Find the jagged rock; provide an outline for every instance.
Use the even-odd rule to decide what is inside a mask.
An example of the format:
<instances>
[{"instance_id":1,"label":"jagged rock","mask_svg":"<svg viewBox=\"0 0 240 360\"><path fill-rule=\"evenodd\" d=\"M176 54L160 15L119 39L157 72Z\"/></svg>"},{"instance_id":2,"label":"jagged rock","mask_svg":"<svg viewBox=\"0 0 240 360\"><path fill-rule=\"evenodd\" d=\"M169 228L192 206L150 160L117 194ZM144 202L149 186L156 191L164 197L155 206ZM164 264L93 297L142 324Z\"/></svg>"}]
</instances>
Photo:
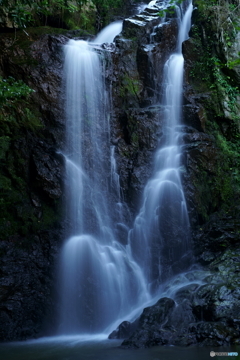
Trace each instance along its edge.
<instances>
[{"instance_id":1,"label":"jagged rock","mask_svg":"<svg viewBox=\"0 0 240 360\"><path fill-rule=\"evenodd\" d=\"M163 345L168 343L167 338L164 333L163 326L172 312L175 306L175 302L169 298L162 298L154 305L150 307L145 308L141 316L140 315L138 326L135 332L131 335L129 339L123 341L121 347L128 348L134 348L149 347L155 345Z\"/></svg>"},{"instance_id":2,"label":"jagged rock","mask_svg":"<svg viewBox=\"0 0 240 360\"><path fill-rule=\"evenodd\" d=\"M208 264L215 260L219 258L226 249L234 247L234 249L237 245L239 240L239 231L240 223L239 214L237 208L233 208L233 212L225 214L213 214L210 218L208 222L201 227L199 232L196 235L196 243L198 243L198 246L196 246L196 254L198 261L204 264Z\"/></svg>"},{"instance_id":3,"label":"jagged rock","mask_svg":"<svg viewBox=\"0 0 240 360\"><path fill-rule=\"evenodd\" d=\"M112 76L113 86L113 96L114 116L112 124L113 128L113 138L121 138L116 149L116 155L120 177L120 182L125 198L135 212L145 184L152 172L153 152L158 146L159 138L161 138L161 107L157 105L161 92L161 84L163 73L163 67L170 54L175 48L177 33L177 20L173 18L164 24L159 24L161 18L154 15L155 19L154 21L151 16L140 16L136 21L132 18L125 21L124 29L121 36L118 36L116 40L116 51L112 54L113 66L113 72ZM133 26L136 32L136 38L132 39L127 30L129 26ZM160 41L156 44L151 43L150 36L153 31L153 27L157 24L153 36ZM157 12L161 8L161 4L156 6ZM140 32L136 30L140 25L142 30Z\"/></svg>"},{"instance_id":4,"label":"jagged rock","mask_svg":"<svg viewBox=\"0 0 240 360\"><path fill-rule=\"evenodd\" d=\"M200 285L197 283L190 284L179 289L174 296L175 302L171 299L167 298L162 298L154 305L145 309L139 319L137 329L122 343L121 347L126 348L137 348L148 347L158 345L168 345L187 346L197 344L204 346L219 346L228 345L231 343L240 344L239 329L240 324L239 317L240 313L239 292L239 279L235 282L222 283L223 275L221 279L217 273L207 277L210 284ZM113 336L118 335L115 331ZM231 285L236 286L234 290ZM130 327L129 322L126 326ZM215 277L215 285L213 283Z\"/></svg>"},{"instance_id":5,"label":"jagged rock","mask_svg":"<svg viewBox=\"0 0 240 360\"><path fill-rule=\"evenodd\" d=\"M43 189L43 191L47 193L49 197L53 199L57 199L61 197L62 193L62 177L63 169L59 161L54 153L51 153L47 147L41 142L40 144L33 149L32 158L33 163L34 167L34 172L36 173L35 180L37 187Z\"/></svg>"},{"instance_id":6,"label":"jagged rock","mask_svg":"<svg viewBox=\"0 0 240 360\"><path fill-rule=\"evenodd\" d=\"M111 333L108 337L110 339L124 339L130 336L133 332L136 329L137 325L136 323L132 323L127 321L123 321L118 327L118 328Z\"/></svg>"},{"instance_id":7,"label":"jagged rock","mask_svg":"<svg viewBox=\"0 0 240 360\"><path fill-rule=\"evenodd\" d=\"M33 236L30 240L22 236L16 235L11 237L10 241L1 241L0 246L1 255L0 300L0 337L1 341L6 340L11 341L14 339L25 339L35 337L43 328L43 321L48 313L49 319L49 324L53 324L53 318L50 314L52 313L53 303L52 291L54 287L53 279L55 258L58 252L59 228L58 231L45 231Z\"/></svg>"}]
</instances>

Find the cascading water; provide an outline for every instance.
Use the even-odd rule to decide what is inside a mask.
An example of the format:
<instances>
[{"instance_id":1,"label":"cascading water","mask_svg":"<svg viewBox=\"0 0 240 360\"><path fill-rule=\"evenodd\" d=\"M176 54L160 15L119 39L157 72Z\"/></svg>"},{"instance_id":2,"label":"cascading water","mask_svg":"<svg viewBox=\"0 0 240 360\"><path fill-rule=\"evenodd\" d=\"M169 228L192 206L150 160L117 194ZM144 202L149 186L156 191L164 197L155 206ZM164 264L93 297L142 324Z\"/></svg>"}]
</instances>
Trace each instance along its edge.
<instances>
[{"instance_id":1,"label":"cascading water","mask_svg":"<svg viewBox=\"0 0 240 360\"><path fill-rule=\"evenodd\" d=\"M65 72L67 143L65 156L67 172L66 178L67 208L70 236L63 247L61 258L61 311L59 332L64 334L101 332L119 319L129 318L129 314L147 303L150 299L149 290L158 289L160 283L170 276L183 270L181 258L185 255L188 247L188 231L189 225L186 204L180 178L180 163L181 151L178 141L177 127L181 119L181 106L183 67L183 57L180 50L182 42L186 39L189 30L192 7L191 3L180 23L179 37L176 53L171 55L164 68L164 98L163 102L165 130L162 145L156 154L154 175L145 188L143 205L135 221L133 229L129 232L128 243L122 241L118 236L117 225L125 226L121 219L122 209L119 181L114 154L115 148L110 146L108 107L108 95L103 82L101 56L101 50L94 50L94 43L70 40L65 47Z\"/></svg>"},{"instance_id":2,"label":"cascading water","mask_svg":"<svg viewBox=\"0 0 240 360\"><path fill-rule=\"evenodd\" d=\"M114 159L114 148L110 154L108 108L107 95L102 76L103 67L100 60L100 56L94 49L93 44L82 41L70 40L65 47L65 64L66 122L67 141L66 152L66 171L67 214L71 236L63 247L61 258L61 311L59 332L65 334L102 332L106 327L117 319L125 316L141 303L147 300L148 295L143 275L140 268L127 253L126 248L117 239L113 218L118 218L117 207L114 203L114 197L119 204L120 190L114 191L114 187L119 186Z\"/></svg>"},{"instance_id":3,"label":"cascading water","mask_svg":"<svg viewBox=\"0 0 240 360\"><path fill-rule=\"evenodd\" d=\"M147 6L147 4L141 3L142 4L138 4L136 7L137 9L137 13L140 13L144 11L144 10Z\"/></svg>"},{"instance_id":4,"label":"cascading water","mask_svg":"<svg viewBox=\"0 0 240 360\"><path fill-rule=\"evenodd\" d=\"M179 10L179 32L176 53L172 54L164 65L163 98L162 104L164 115L163 121L164 127L164 135L161 141L161 146L156 154L155 161L154 175L147 184L144 191L143 204L139 214L136 218L133 229L129 232L129 238L132 254L143 270L152 292L156 291L161 283L175 274L185 270L188 263L182 259L187 253L189 245L189 223L186 203L182 187L180 176L181 167L180 169L181 148L178 143L179 135L177 128L181 121L182 87L184 65L184 61L181 49L183 41L187 39L191 23L191 16L193 7L191 2L182 18Z\"/></svg>"},{"instance_id":5,"label":"cascading water","mask_svg":"<svg viewBox=\"0 0 240 360\"><path fill-rule=\"evenodd\" d=\"M116 21L107 26L98 34L94 40L94 43L98 43L100 44L105 43L109 43L113 42L115 37L122 31L122 21Z\"/></svg>"}]
</instances>

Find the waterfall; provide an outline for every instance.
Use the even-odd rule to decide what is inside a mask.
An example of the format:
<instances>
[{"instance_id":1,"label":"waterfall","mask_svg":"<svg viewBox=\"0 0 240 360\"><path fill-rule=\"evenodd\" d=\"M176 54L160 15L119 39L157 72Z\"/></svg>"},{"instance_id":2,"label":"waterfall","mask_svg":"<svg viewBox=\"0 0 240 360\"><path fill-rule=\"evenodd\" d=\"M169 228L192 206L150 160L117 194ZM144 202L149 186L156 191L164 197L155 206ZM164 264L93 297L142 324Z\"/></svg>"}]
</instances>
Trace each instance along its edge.
<instances>
[{"instance_id":1,"label":"waterfall","mask_svg":"<svg viewBox=\"0 0 240 360\"><path fill-rule=\"evenodd\" d=\"M94 43L98 43L100 44L105 43L109 43L113 42L115 37L122 31L122 21L116 21L107 26L102 30L101 30L97 36L94 40Z\"/></svg>"},{"instance_id":2,"label":"waterfall","mask_svg":"<svg viewBox=\"0 0 240 360\"><path fill-rule=\"evenodd\" d=\"M70 40L64 48L65 53L64 78L66 98L65 104L66 128L66 147L65 151L66 165L66 189L67 215L70 237L65 243L62 250L60 267L61 297L61 308L59 332L65 334L102 332L111 323L133 311L135 306L147 300L148 294L141 269L128 252L128 248L118 240L114 222L117 217L120 223L119 215L121 209L119 181L114 156L114 148L110 147L109 133L108 94L103 81L101 55L94 48L94 44L83 41Z\"/></svg>"},{"instance_id":3,"label":"waterfall","mask_svg":"<svg viewBox=\"0 0 240 360\"><path fill-rule=\"evenodd\" d=\"M81 40L70 40L65 47L64 83L66 96L65 106L66 128L66 186L67 220L69 227L69 237L62 248L60 269L61 295L59 332L65 334L102 332L119 319L123 319L148 302L161 283L174 274L181 272L186 264L182 259L188 250L189 234L189 224L186 203L181 183L180 169L181 148L179 144L177 128L181 121L181 108L183 67L184 63L181 48L182 41L186 40L190 25L192 6L191 3L180 22L179 38L175 53L170 56L164 67L163 97L162 104L164 110L164 138L155 158L154 176L148 182L144 191L143 204L126 242L121 240L117 229L126 227L122 218L122 208L120 187L115 158L115 147L110 146L109 110L108 93L103 80L104 67L102 61L103 53L94 44L98 42L98 36L92 44ZM101 40L105 42L111 32L108 27L107 37Z\"/></svg>"},{"instance_id":4,"label":"waterfall","mask_svg":"<svg viewBox=\"0 0 240 360\"><path fill-rule=\"evenodd\" d=\"M162 86L163 97L162 101L162 105L164 112L163 125L164 123L164 135L161 141L161 145L155 156L154 174L145 187L143 198L143 204L132 229L129 234L129 240L131 247L132 254L143 270L148 283L152 292L156 291L161 283L175 274L184 270L188 264L183 259L186 255L189 248L189 223L186 202L181 182L181 169L180 165L181 153L181 148L179 145L179 139L178 126L181 122L183 69L184 71L184 61L181 49L183 41L187 39L191 23L191 16L193 7L191 2L182 19L180 18L178 40L175 53L171 55L165 64L164 69L164 78ZM179 17L182 13L178 10Z\"/></svg>"}]
</instances>

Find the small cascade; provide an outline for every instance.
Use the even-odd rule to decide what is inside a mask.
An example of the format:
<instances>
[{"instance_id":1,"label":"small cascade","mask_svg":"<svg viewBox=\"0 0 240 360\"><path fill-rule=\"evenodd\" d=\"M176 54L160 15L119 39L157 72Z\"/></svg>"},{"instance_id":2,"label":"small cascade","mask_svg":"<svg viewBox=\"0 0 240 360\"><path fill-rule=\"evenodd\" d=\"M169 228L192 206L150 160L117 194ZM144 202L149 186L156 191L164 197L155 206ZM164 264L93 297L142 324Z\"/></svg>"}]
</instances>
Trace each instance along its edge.
<instances>
[{"instance_id":1,"label":"small cascade","mask_svg":"<svg viewBox=\"0 0 240 360\"><path fill-rule=\"evenodd\" d=\"M140 265L143 270L147 280L153 293L159 289L159 285L176 274L185 270L189 265L189 260L187 256L189 249L189 222L187 208L181 181L181 148L178 142L179 135L177 131L177 127L181 122L182 89L184 62L183 56L181 50L182 42L187 39L191 22L191 16L193 7L190 3L182 19L180 17L178 44L177 42L176 52L169 57L164 67L164 80L162 86L163 92L162 107L164 110L164 135L161 141L161 145L155 156L155 161L154 174L145 187L143 198L143 204L139 214L136 218L133 229L129 232L129 240L133 256Z\"/></svg>"},{"instance_id":2,"label":"small cascade","mask_svg":"<svg viewBox=\"0 0 240 360\"><path fill-rule=\"evenodd\" d=\"M101 30L97 36L93 41L93 42L98 44L107 43L111 43L113 42L115 37L122 31L122 21L116 21L107 26L102 30Z\"/></svg>"},{"instance_id":3,"label":"small cascade","mask_svg":"<svg viewBox=\"0 0 240 360\"><path fill-rule=\"evenodd\" d=\"M61 310L59 325L59 333L64 334L103 332L105 328L118 319L125 316L142 303L148 299L148 293L143 275L140 267L128 253L127 247L119 241L114 222L117 217L121 226L121 204L119 180L114 154L114 147L110 148L109 129L109 119L108 112L109 108L108 95L103 80L102 72L104 68L100 60L99 49L95 51L94 44L83 41L70 40L64 48L65 52L64 79L66 98L65 104L66 128L66 184L67 216L70 236L63 246L60 262Z\"/></svg>"},{"instance_id":4,"label":"small cascade","mask_svg":"<svg viewBox=\"0 0 240 360\"><path fill-rule=\"evenodd\" d=\"M135 11L139 14L143 12L148 5L143 3L141 3L137 5L136 8L137 11Z\"/></svg>"}]
</instances>

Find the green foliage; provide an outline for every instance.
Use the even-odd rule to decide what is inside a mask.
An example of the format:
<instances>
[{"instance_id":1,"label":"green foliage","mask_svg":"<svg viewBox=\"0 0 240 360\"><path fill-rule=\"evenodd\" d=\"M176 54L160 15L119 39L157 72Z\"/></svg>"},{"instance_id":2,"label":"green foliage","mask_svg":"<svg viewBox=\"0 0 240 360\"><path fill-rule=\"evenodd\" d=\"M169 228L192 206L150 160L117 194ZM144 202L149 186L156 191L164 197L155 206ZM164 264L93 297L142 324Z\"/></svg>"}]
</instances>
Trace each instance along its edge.
<instances>
[{"instance_id":1,"label":"green foliage","mask_svg":"<svg viewBox=\"0 0 240 360\"><path fill-rule=\"evenodd\" d=\"M213 64L212 68L214 80L214 83L209 87L212 89L216 88L220 94L222 93L224 98L226 99L227 106L229 111L232 118L236 121L240 120L238 113L239 113L239 109L237 107L237 99L239 95L239 90L237 86L233 86L231 83L231 77L224 74L221 70L221 65L218 58L214 57L213 57L209 59L211 60Z\"/></svg>"},{"instance_id":2,"label":"green foliage","mask_svg":"<svg viewBox=\"0 0 240 360\"><path fill-rule=\"evenodd\" d=\"M2 144L0 147L0 157L7 148L7 144L9 144L9 140L8 136L13 136L20 127L23 127L34 131L42 127L42 125L37 114L36 116L33 111L29 108L31 107L28 101L30 94L35 91L26 84L21 80L16 80L12 77L8 77L7 79L0 78L0 103L1 107L0 120L0 135L2 135Z\"/></svg>"},{"instance_id":3,"label":"green foliage","mask_svg":"<svg viewBox=\"0 0 240 360\"><path fill-rule=\"evenodd\" d=\"M217 143L218 145L221 149L224 155L225 165L228 169L229 172L230 170L230 177L232 181L233 185L234 192L239 194L240 192L240 147L239 140L240 136L238 134L233 141L227 141L227 140L219 131L216 135Z\"/></svg>"},{"instance_id":4,"label":"green foliage","mask_svg":"<svg viewBox=\"0 0 240 360\"><path fill-rule=\"evenodd\" d=\"M12 78L6 83L10 83L10 87L7 93L3 91L0 119L0 211L1 215L0 222L0 238L4 238L16 234L27 237L36 232L47 227L54 222L59 215L56 210L44 203L41 210L41 215L39 218L39 212L32 205L29 195L29 172L28 174L29 160L28 155L25 154L28 150L27 139L32 136L30 132L33 132L42 128L38 113L32 107L27 98L31 92L27 86L21 82L15 82ZM37 136L41 136L40 132ZM13 97L16 93L16 98Z\"/></svg>"},{"instance_id":5,"label":"green foliage","mask_svg":"<svg viewBox=\"0 0 240 360\"><path fill-rule=\"evenodd\" d=\"M19 222L19 217L16 213L16 209L24 206L28 200L26 170L28 164L25 163L21 149L16 148L15 144L19 141L20 138L26 136L26 131L39 129L41 125L39 120L27 106L30 105L21 97L24 93L27 96L29 89L24 86L19 82L23 91L18 92L18 88L11 92L7 92L8 96L2 99L6 102L1 106L0 123L0 210L1 214L0 225L0 236L5 236L14 234L19 228L28 226L28 222L23 221L23 223ZM18 98L14 99L12 95L15 94L21 94ZM11 78L12 89L15 87Z\"/></svg>"},{"instance_id":6,"label":"green foliage","mask_svg":"<svg viewBox=\"0 0 240 360\"><path fill-rule=\"evenodd\" d=\"M196 21L191 30L191 38L189 41L188 49L190 56L190 60L187 65L192 67L189 73L191 83L198 93L202 94L198 101L203 105L206 116L205 131L214 136L216 144L218 148L218 157L214 160L215 164L211 171L206 171L205 163L202 169L200 163L199 178L196 178L195 183L199 193L199 211L206 220L209 213L220 210L229 211L234 207L234 202L239 203L240 199L240 146L239 142L240 136L239 98L239 84L233 68L240 64L239 58L232 58L231 55L236 56L231 50L236 42L236 36L238 29L237 11L239 10L238 6L224 0L213 1L206 1L196 0L195 4L198 5L198 11L195 15Z\"/></svg>"},{"instance_id":7,"label":"green foliage","mask_svg":"<svg viewBox=\"0 0 240 360\"><path fill-rule=\"evenodd\" d=\"M227 74L229 70L229 64L226 62L222 62L214 50L214 39L209 35L207 37L207 44L203 47L202 38L198 27L195 26L192 31L192 35L194 39L194 58L196 59L190 73L192 79L198 91L211 91L215 104L219 103L226 104L226 109L229 113L231 117L236 123L240 120L239 115L239 110L237 102L239 94L239 89L233 78ZM218 108L216 112L218 116L224 116L222 109ZM199 84L199 79L201 80Z\"/></svg>"},{"instance_id":8,"label":"green foliage","mask_svg":"<svg viewBox=\"0 0 240 360\"><path fill-rule=\"evenodd\" d=\"M96 18L96 29L97 31L101 30L101 28L107 25L117 13L119 9L123 9L125 2L125 0L91 0L94 5L97 11Z\"/></svg>"},{"instance_id":9,"label":"green foliage","mask_svg":"<svg viewBox=\"0 0 240 360\"><path fill-rule=\"evenodd\" d=\"M212 0L210 1L196 0L196 4L197 4L200 11L200 18L202 22L209 23L208 31L213 33L215 37L215 43L218 42L225 48L226 56L225 66L231 69L235 66L240 65L239 52L237 59L236 56L235 51L232 51L232 47L235 41L237 33L240 31L240 24L239 20L240 10L240 4L233 0Z\"/></svg>"},{"instance_id":10,"label":"green foliage","mask_svg":"<svg viewBox=\"0 0 240 360\"><path fill-rule=\"evenodd\" d=\"M29 94L30 94L35 90L33 90L27 86L24 82L20 80L16 81L13 77L8 77L7 79L3 79L0 75L0 104L7 104L9 105L14 103L20 99L23 98L27 98Z\"/></svg>"},{"instance_id":11,"label":"green foliage","mask_svg":"<svg viewBox=\"0 0 240 360\"><path fill-rule=\"evenodd\" d=\"M123 2L122 0L93 0L93 4L99 8L105 9L107 11L110 9L115 7L116 8L121 6Z\"/></svg>"},{"instance_id":12,"label":"green foliage","mask_svg":"<svg viewBox=\"0 0 240 360\"><path fill-rule=\"evenodd\" d=\"M73 1L65 0L39 0L35 1L23 0L0 0L0 4L2 7L2 11L7 14L14 27L19 28L25 28L29 26L36 25L43 15L46 20L49 15L57 14L58 13L63 15L64 11L66 11L70 13L74 13L80 10L82 6L88 1L86 0L79 0L75 1L76 5L71 2Z\"/></svg>"},{"instance_id":13,"label":"green foliage","mask_svg":"<svg viewBox=\"0 0 240 360\"><path fill-rule=\"evenodd\" d=\"M239 66L240 64L240 52L238 52L239 59L238 57L237 59L230 61L228 61L228 65L227 63L229 69L233 69L235 66Z\"/></svg>"},{"instance_id":14,"label":"green foliage","mask_svg":"<svg viewBox=\"0 0 240 360\"><path fill-rule=\"evenodd\" d=\"M158 13L160 17L164 17L166 13L167 14L174 14L175 10L175 7L182 4L185 1L183 0L170 0L167 8L162 10ZM211 7L215 6L219 4L219 0L196 0L196 3L197 5L201 10L206 7ZM232 4L230 4L230 9L234 9L231 11L235 11L236 7Z\"/></svg>"},{"instance_id":15,"label":"green foliage","mask_svg":"<svg viewBox=\"0 0 240 360\"><path fill-rule=\"evenodd\" d=\"M237 32L240 31L239 12L240 8L240 4L233 2L225 0L195 0L195 4L200 12L200 17L204 23L209 23L213 24L215 21L216 27L210 30L216 33L219 32L223 42L230 50L232 46ZM158 16L163 17L167 14L174 14L175 9L176 5L180 5L184 0L170 0L167 8L160 11ZM225 65L230 69L232 69L236 66L240 65L240 53L238 53L239 58L235 59L228 58Z\"/></svg>"},{"instance_id":16,"label":"green foliage","mask_svg":"<svg viewBox=\"0 0 240 360\"><path fill-rule=\"evenodd\" d=\"M88 30L88 26L92 29L93 20L95 23L95 16L93 16L93 10L97 12L100 24L98 25L101 27L107 24L110 18L115 11L123 6L125 0L74 0L76 1L68 0L39 0L35 1L23 0L0 0L0 5L2 8L0 11L5 16L7 13L8 18L12 23L14 27L23 29L30 26L38 26L39 24L46 25L50 16L61 19L61 23L65 23L71 28L77 28L76 24L80 24L80 27Z\"/></svg>"},{"instance_id":17,"label":"green foliage","mask_svg":"<svg viewBox=\"0 0 240 360\"><path fill-rule=\"evenodd\" d=\"M0 136L0 160L6 159L5 158L7 150L8 151L10 144L10 137L8 136Z\"/></svg>"},{"instance_id":18,"label":"green foliage","mask_svg":"<svg viewBox=\"0 0 240 360\"><path fill-rule=\"evenodd\" d=\"M174 14L175 10L175 8L176 6L181 4L184 0L170 0L168 4L168 7L167 8L160 11L159 11L158 15L161 17L165 17L166 14Z\"/></svg>"},{"instance_id":19,"label":"green foliage","mask_svg":"<svg viewBox=\"0 0 240 360\"><path fill-rule=\"evenodd\" d=\"M16 5L9 8L8 11L9 16L15 26L16 25L17 27L24 28L25 27L33 21L32 12L31 13L28 3L26 8L26 5L19 2L17 2Z\"/></svg>"},{"instance_id":20,"label":"green foliage","mask_svg":"<svg viewBox=\"0 0 240 360\"><path fill-rule=\"evenodd\" d=\"M1 194L2 196L3 192L7 191L11 191L11 180L7 177L1 174L0 175L0 188ZM2 199L1 197L0 202L3 203L3 198Z\"/></svg>"}]
</instances>

